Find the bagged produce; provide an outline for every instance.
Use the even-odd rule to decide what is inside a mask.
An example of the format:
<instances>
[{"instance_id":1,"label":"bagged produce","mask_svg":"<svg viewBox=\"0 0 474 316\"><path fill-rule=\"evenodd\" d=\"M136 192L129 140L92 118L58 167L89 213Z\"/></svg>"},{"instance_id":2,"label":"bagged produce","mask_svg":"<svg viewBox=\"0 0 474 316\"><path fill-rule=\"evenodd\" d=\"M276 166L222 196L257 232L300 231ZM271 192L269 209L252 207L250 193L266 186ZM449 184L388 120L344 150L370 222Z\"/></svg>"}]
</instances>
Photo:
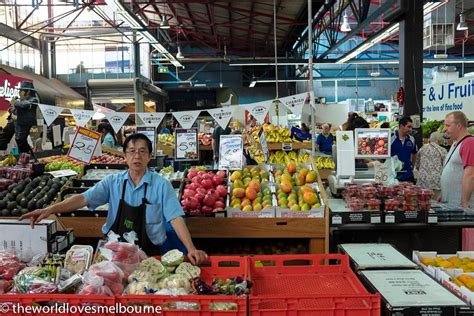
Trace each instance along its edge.
<instances>
[{"instance_id":1,"label":"bagged produce","mask_svg":"<svg viewBox=\"0 0 474 316\"><path fill-rule=\"evenodd\" d=\"M50 272L48 270L41 267L27 267L18 273L13 279L13 283L14 287L11 293L26 294L49 294L58 293L58 289L57 285L49 281L50 276Z\"/></svg>"},{"instance_id":2,"label":"bagged produce","mask_svg":"<svg viewBox=\"0 0 474 316\"><path fill-rule=\"evenodd\" d=\"M0 250L0 279L11 280L12 280L15 275L16 275L18 271L22 270L25 266L20 261L18 257L11 251L6 250L2 250L1 252Z\"/></svg>"},{"instance_id":3,"label":"bagged produce","mask_svg":"<svg viewBox=\"0 0 474 316\"><path fill-rule=\"evenodd\" d=\"M83 284L84 284L79 294L92 294L107 295L111 296L116 295L121 295L124 289L123 283L124 281L124 273L114 262L104 261L99 263L92 265L87 272L84 273Z\"/></svg>"}]
</instances>

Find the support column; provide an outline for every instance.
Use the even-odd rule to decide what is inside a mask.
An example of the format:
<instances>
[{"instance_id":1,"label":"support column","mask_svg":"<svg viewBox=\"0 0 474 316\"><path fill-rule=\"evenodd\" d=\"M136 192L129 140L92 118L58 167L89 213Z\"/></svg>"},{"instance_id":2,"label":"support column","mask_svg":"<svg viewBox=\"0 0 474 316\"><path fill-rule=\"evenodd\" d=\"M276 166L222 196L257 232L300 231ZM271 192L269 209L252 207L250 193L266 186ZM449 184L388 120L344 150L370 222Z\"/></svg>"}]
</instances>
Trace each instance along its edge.
<instances>
[{"instance_id":1,"label":"support column","mask_svg":"<svg viewBox=\"0 0 474 316\"><path fill-rule=\"evenodd\" d=\"M403 19L400 23L399 36L399 52L400 56L399 73L400 83L404 90L405 99L403 112L403 116L420 115L420 123L422 120L422 100L423 78L423 45L422 41L423 37L423 1L406 1L408 8ZM415 128L413 134L417 142L418 147L422 145L422 139L421 128Z\"/></svg>"},{"instance_id":2,"label":"support column","mask_svg":"<svg viewBox=\"0 0 474 316\"><path fill-rule=\"evenodd\" d=\"M45 38L42 35L40 38L40 50L41 70L41 75L47 78L51 78L50 64L49 61L50 57L49 52L49 47L48 43Z\"/></svg>"}]
</instances>

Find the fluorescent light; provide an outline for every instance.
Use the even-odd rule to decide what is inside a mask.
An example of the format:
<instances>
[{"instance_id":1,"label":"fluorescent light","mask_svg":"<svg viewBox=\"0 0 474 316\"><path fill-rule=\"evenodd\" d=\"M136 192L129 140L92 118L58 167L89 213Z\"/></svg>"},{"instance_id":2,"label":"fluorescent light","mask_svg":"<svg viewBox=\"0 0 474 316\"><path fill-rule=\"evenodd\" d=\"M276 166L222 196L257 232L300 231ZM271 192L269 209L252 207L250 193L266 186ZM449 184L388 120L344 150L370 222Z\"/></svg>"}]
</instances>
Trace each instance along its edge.
<instances>
[{"instance_id":1,"label":"fluorescent light","mask_svg":"<svg viewBox=\"0 0 474 316\"><path fill-rule=\"evenodd\" d=\"M123 103L134 103L134 99L130 98L119 98L115 99L110 99L110 103L116 104Z\"/></svg>"},{"instance_id":2,"label":"fluorescent light","mask_svg":"<svg viewBox=\"0 0 474 316\"><path fill-rule=\"evenodd\" d=\"M459 16L460 20L457 26L456 30L461 31L469 30L466 22L464 13L461 13Z\"/></svg>"},{"instance_id":3,"label":"fluorescent light","mask_svg":"<svg viewBox=\"0 0 474 316\"><path fill-rule=\"evenodd\" d=\"M163 14L162 20L159 26L160 29L170 29L170 27L169 23L167 19L167 15L165 14Z\"/></svg>"},{"instance_id":4,"label":"fluorescent light","mask_svg":"<svg viewBox=\"0 0 474 316\"><path fill-rule=\"evenodd\" d=\"M180 46L178 46L178 51L176 55L176 58L179 59L183 59L184 57L184 56L181 51Z\"/></svg>"},{"instance_id":5,"label":"fluorescent light","mask_svg":"<svg viewBox=\"0 0 474 316\"><path fill-rule=\"evenodd\" d=\"M380 74L380 71L376 70L377 71L372 71L370 74L371 77L376 77L380 76L381 72Z\"/></svg>"},{"instance_id":6,"label":"fluorescent light","mask_svg":"<svg viewBox=\"0 0 474 316\"><path fill-rule=\"evenodd\" d=\"M257 82L258 81L251 81L249 85L250 88L256 87L255 86Z\"/></svg>"},{"instance_id":7,"label":"fluorescent light","mask_svg":"<svg viewBox=\"0 0 474 316\"><path fill-rule=\"evenodd\" d=\"M448 57L448 55L443 53L444 54L434 54L434 58L437 59L447 59Z\"/></svg>"},{"instance_id":8,"label":"fluorescent light","mask_svg":"<svg viewBox=\"0 0 474 316\"><path fill-rule=\"evenodd\" d=\"M351 27L350 26L348 17L347 12L345 12L343 18L343 22L340 27L340 31L343 32L349 32L351 31Z\"/></svg>"},{"instance_id":9,"label":"fluorescent light","mask_svg":"<svg viewBox=\"0 0 474 316\"><path fill-rule=\"evenodd\" d=\"M348 77L344 78L314 78L314 81L357 81L364 80L389 81L397 81L400 79L397 77L356 77ZM289 79L285 80L279 80L279 82L307 82L310 80L306 79ZM277 81L274 79L270 79L268 80L258 80L251 82L252 85L255 81L254 87L256 83L273 83Z\"/></svg>"}]
</instances>

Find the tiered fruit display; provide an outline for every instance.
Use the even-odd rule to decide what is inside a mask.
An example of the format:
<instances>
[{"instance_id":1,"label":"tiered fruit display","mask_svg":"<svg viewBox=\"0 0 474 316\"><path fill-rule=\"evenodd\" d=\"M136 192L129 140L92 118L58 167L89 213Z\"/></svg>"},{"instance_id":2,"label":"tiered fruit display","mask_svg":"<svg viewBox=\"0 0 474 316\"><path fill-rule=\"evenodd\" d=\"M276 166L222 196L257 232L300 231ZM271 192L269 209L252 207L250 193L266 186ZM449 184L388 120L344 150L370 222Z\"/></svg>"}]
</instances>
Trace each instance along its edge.
<instances>
[{"instance_id":1,"label":"tiered fruit display","mask_svg":"<svg viewBox=\"0 0 474 316\"><path fill-rule=\"evenodd\" d=\"M275 183L276 183L283 187L284 186L286 187L291 186L288 190L290 192L293 186L302 186L306 184L313 183L317 182L317 175L316 171L310 170L304 165L298 165L294 162L290 162L285 169L280 169L276 168L272 171L275 178Z\"/></svg>"},{"instance_id":2,"label":"tiered fruit display","mask_svg":"<svg viewBox=\"0 0 474 316\"><path fill-rule=\"evenodd\" d=\"M10 153L7 157L0 161L0 166L15 166L17 163L17 159L11 154Z\"/></svg>"},{"instance_id":3,"label":"tiered fruit display","mask_svg":"<svg viewBox=\"0 0 474 316\"><path fill-rule=\"evenodd\" d=\"M305 185L298 187L292 187L289 182L284 182L281 186L277 191L277 198L278 206L282 208L288 208L292 211L298 212L299 211L309 211L312 209L321 207L318 196L316 192L312 187Z\"/></svg>"},{"instance_id":4,"label":"tiered fruit display","mask_svg":"<svg viewBox=\"0 0 474 316\"><path fill-rule=\"evenodd\" d=\"M223 211L225 207L225 199L227 195L227 188L225 185L226 172L222 170L215 172L211 171L197 170L195 168L191 168L188 172L187 179L181 198L181 204L185 212L192 216L203 215L210 215L210 214Z\"/></svg>"},{"instance_id":5,"label":"tiered fruit display","mask_svg":"<svg viewBox=\"0 0 474 316\"><path fill-rule=\"evenodd\" d=\"M174 149L175 143L175 139L174 135L170 134L159 134L158 137L158 141L159 145L167 146L169 147L173 147Z\"/></svg>"},{"instance_id":6,"label":"tiered fruit display","mask_svg":"<svg viewBox=\"0 0 474 316\"><path fill-rule=\"evenodd\" d=\"M447 269L461 269L465 272L474 272L474 260L468 257L464 257L452 256L448 258L438 256L434 258L425 257L420 259L422 263L428 266L439 267Z\"/></svg>"},{"instance_id":7,"label":"tiered fruit display","mask_svg":"<svg viewBox=\"0 0 474 316\"><path fill-rule=\"evenodd\" d=\"M258 167L247 167L242 170L233 172L230 177L230 180L232 184L232 188L230 204L231 208L239 209L245 212L250 212L252 211L257 212L267 208L272 207L272 197L271 190L267 187L261 186L269 182L269 172L265 170L262 170Z\"/></svg>"},{"instance_id":8,"label":"tiered fruit display","mask_svg":"<svg viewBox=\"0 0 474 316\"><path fill-rule=\"evenodd\" d=\"M271 153L270 152L269 162L273 164L283 165L287 165L292 161L298 164L301 164L306 163L309 161L310 155L306 153L299 154L293 151L288 152L284 151L276 151Z\"/></svg>"},{"instance_id":9,"label":"tiered fruit display","mask_svg":"<svg viewBox=\"0 0 474 316\"><path fill-rule=\"evenodd\" d=\"M76 171L80 175L83 171L84 167L84 163L66 156L60 155L62 156L52 156L43 160L42 162L46 164L45 169L45 171L49 171L64 170L70 169Z\"/></svg>"},{"instance_id":10,"label":"tiered fruit display","mask_svg":"<svg viewBox=\"0 0 474 316\"><path fill-rule=\"evenodd\" d=\"M291 136L291 131L284 127L277 127L272 124L266 123L262 125L264 126L259 126L255 128L250 131L251 136L255 142L260 143L259 135L262 128L264 132L267 143L290 143L295 141Z\"/></svg>"},{"instance_id":11,"label":"tiered fruit display","mask_svg":"<svg viewBox=\"0 0 474 316\"><path fill-rule=\"evenodd\" d=\"M100 156L93 156L92 160L91 158L91 163L96 164L126 164L126 162L124 158L108 154L103 154Z\"/></svg>"},{"instance_id":12,"label":"tiered fruit display","mask_svg":"<svg viewBox=\"0 0 474 316\"><path fill-rule=\"evenodd\" d=\"M315 157L314 160L318 170L327 169L335 170L335 164L332 158L333 157L325 157L317 156L319 157Z\"/></svg>"},{"instance_id":13,"label":"tiered fruit display","mask_svg":"<svg viewBox=\"0 0 474 316\"><path fill-rule=\"evenodd\" d=\"M451 277L451 279L455 284L459 286L463 286L470 290L472 292L474 292L474 277L470 275L466 274L462 274L457 277Z\"/></svg>"},{"instance_id":14,"label":"tiered fruit display","mask_svg":"<svg viewBox=\"0 0 474 316\"><path fill-rule=\"evenodd\" d=\"M44 175L36 177L32 180L29 178L10 185L7 190L0 192L0 212L1 216L19 216L35 209L44 208L55 199L57 194L67 181L67 178L52 178L48 175Z\"/></svg>"}]
</instances>

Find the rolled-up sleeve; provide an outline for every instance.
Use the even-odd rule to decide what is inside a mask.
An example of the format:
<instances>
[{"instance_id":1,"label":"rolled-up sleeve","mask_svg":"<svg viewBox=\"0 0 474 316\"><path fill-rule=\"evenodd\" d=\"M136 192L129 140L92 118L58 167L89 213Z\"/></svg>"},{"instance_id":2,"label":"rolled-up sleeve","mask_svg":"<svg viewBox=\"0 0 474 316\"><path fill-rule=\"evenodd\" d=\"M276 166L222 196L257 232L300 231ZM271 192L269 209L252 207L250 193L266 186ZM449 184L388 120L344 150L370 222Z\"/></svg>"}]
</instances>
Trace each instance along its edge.
<instances>
[{"instance_id":1,"label":"rolled-up sleeve","mask_svg":"<svg viewBox=\"0 0 474 316\"><path fill-rule=\"evenodd\" d=\"M96 208L109 202L110 190L110 182L111 176L108 176L99 182L94 186L86 191L87 192L82 193L87 202L87 205L90 210L95 210Z\"/></svg>"},{"instance_id":2,"label":"rolled-up sleeve","mask_svg":"<svg viewBox=\"0 0 474 316\"><path fill-rule=\"evenodd\" d=\"M185 215L183 210L179 202L175 192L170 182L165 180L162 185L163 193L162 198L163 212L166 222L169 222L178 217Z\"/></svg>"}]
</instances>

